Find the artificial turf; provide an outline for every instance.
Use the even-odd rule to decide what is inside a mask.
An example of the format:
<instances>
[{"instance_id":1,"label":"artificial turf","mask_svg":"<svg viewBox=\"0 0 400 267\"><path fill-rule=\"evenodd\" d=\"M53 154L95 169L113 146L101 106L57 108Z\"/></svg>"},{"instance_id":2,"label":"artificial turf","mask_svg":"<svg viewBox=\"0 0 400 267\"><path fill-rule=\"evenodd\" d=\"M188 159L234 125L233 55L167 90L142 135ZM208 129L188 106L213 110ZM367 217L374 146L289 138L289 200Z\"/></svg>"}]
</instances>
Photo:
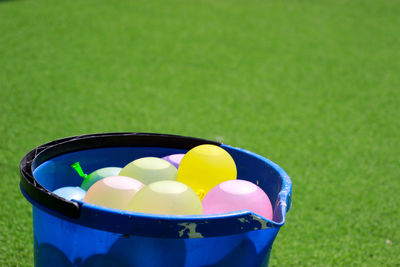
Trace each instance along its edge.
<instances>
[{"instance_id":1,"label":"artificial turf","mask_svg":"<svg viewBox=\"0 0 400 267\"><path fill-rule=\"evenodd\" d=\"M124 131L170 133L211 139L247 149L267 157L277 163L287 171L293 181L293 206L274 244L270 262L271 266L400 266L400 260L400 194L400 141L400 77L400 4L399 0L327 1L247 1L229 0L207 1L0 1L0 266L30 266L33 261L33 243L30 205L19 192L19 160L31 149L43 143L63 137L88 133Z\"/></svg>"}]
</instances>

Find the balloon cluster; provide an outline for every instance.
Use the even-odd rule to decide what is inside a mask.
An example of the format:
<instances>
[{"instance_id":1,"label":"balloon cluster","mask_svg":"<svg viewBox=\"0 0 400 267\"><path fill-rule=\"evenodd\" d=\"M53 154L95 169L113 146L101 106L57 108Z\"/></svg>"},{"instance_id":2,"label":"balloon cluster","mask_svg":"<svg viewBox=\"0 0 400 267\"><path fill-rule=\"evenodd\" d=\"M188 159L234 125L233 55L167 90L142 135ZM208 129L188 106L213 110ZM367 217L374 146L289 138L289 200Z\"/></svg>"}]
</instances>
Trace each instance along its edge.
<instances>
[{"instance_id":1,"label":"balloon cluster","mask_svg":"<svg viewBox=\"0 0 400 267\"><path fill-rule=\"evenodd\" d=\"M246 209L271 220L273 216L272 206L268 197L264 191L256 185L248 181L237 179L237 171L235 162L228 152L218 146L206 144L194 147L185 154L173 154L162 158L152 157L147 157L136 159L122 168L114 167L108 167L97 170L88 175L84 174L78 162L71 166L84 178L81 187L65 187L58 189L53 193L69 200L74 199L101 206L137 212L159 214L192 215L223 213Z\"/></svg>"}]
</instances>

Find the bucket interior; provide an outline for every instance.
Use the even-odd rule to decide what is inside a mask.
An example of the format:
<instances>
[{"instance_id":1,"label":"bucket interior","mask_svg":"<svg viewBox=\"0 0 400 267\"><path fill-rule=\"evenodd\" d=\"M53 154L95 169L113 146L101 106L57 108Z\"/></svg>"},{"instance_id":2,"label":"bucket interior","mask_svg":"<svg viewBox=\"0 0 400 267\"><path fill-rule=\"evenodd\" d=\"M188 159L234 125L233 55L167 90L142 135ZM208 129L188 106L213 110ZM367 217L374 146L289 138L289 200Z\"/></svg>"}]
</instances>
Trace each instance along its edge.
<instances>
[{"instance_id":1,"label":"bucket interior","mask_svg":"<svg viewBox=\"0 0 400 267\"><path fill-rule=\"evenodd\" d=\"M71 166L74 162L79 162L84 172L88 174L98 169L105 167L123 167L130 162L141 157L162 157L173 154L184 153L188 151L184 149L157 147L109 147L101 148L87 149L68 153L58 156L49 159L33 169L33 173L38 183L48 190L53 191L61 187L68 186L81 186L82 179ZM254 154L240 149L236 149L230 146L222 145L223 148L228 151L235 161L237 168L237 179L241 179L250 181L258 185L268 196L273 206L278 207L279 201L278 194L282 186L282 180L279 172L261 158L256 157ZM275 207L273 219L274 223L281 223L282 219L281 209Z\"/></svg>"}]
</instances>

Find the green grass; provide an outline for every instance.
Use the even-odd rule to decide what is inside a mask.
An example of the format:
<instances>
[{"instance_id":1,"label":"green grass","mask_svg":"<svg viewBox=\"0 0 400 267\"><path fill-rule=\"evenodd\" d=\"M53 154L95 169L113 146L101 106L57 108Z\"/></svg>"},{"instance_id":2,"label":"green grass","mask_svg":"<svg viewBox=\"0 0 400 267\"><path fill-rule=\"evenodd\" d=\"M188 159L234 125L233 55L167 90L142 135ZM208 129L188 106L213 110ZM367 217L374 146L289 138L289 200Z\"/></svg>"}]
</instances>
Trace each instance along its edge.
<instances>
[{"instance_id":1,"label":"green grass","mask_svg":"<svg viewBox=\"0 0 400 267\"><path fill-rule=\"evenodd\" d=\"M30 266L33 261L33 243L30 205L19 192L18 161L32 148L57 138L94 132L135 131L169 133L207 138L248 149L269 158L284 168L292 178L294 192L292 209L274 244L270 266L399 266L400 236L399 225L400 119L400 4L399 0L329 1L241 1L235 0L193 1L30 1L0 1L0 266Z\"/></svg>"}]
</instances>

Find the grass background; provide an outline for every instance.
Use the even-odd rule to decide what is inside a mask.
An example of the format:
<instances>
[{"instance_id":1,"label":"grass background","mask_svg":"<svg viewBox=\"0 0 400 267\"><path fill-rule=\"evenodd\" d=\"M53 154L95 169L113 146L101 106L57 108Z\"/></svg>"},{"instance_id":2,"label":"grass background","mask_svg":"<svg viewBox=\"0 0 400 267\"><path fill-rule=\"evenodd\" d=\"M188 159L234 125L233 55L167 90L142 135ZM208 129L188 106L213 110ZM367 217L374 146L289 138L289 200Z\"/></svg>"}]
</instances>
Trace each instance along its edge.
<instances>
[{"instance_id":1,"label":"grass background","mask_svg":"<svg viewBox=\"0 0 400 267\"><path fill-rule=\"evenodd\" d=\"M0 6L0 266L30 266L33 261L33 243L30 205L19 192L19 160L31 149L43 143L67 136L99 132L132 131L168 133L207 138L248 149L271 159L287 171L293 182L293 206L275 242L270 266L400 266L400 211L399 105L400 101L400 4L399 0L327 1L323 0L285 1L193 0L141 1L3 1Z\"/></svg>"}]
</instances>

